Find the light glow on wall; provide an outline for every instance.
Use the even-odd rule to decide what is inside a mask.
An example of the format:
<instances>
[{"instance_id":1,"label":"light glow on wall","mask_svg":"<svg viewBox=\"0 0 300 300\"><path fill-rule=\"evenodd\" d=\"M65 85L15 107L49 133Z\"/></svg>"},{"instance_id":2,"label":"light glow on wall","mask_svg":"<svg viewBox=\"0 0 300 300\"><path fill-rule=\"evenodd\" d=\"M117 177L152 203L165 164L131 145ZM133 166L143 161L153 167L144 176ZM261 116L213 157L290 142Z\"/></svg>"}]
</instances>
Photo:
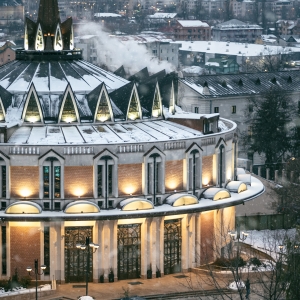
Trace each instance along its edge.
<instances>
[{"instance_id":1,"label":"light glow on wall","mask_svg":"<svg viewBox=\"0 0 300 300\"><path fill-rule=\"evenodd\" d=\"M133 120L137 120L135 119L139 118L139 112L129 112L128 115L128 119Z\"/></svg>"},{"instance_id":2,"label":"light glow on wall","mask_svg":"<svg viewBox=\"0 0 300 300\"><path fill-rule=\"evenodd\" d=\"M32 196L32 191L28 188L23 188L19 190L19 193L21 197L26 198L30 196L31 194Z\"/></svg>"},{"instance_id":3,"label":"light glow on wall","mask_svg":"<svg viewBox=\"0 0 300 300\"><path fill-rule=\"evenodd\" d=\"M25 120L31 123L39 122L40 120L40 116L27 116L27 120Z\"/></svg>"},{"instance_id":4,"label":"light glow on wall","mask_svg":"<svg viewBox=\"0 0 300 300\"><path fill-rule=\"evenodd\" d=\"M210 181L208 177L203 177L202 180L202 184L203 186L207 186L208 185Z\"/></svg>"},{"instance_id":5,"label":"light glow on wall","mask_svg":"<svg viewBox=\"0 0 300 300\"><path fill-rule=\"evenodd\" d=\"M136 190L137 190L135 186L131 185L126 185L126 186L122 188L123 192L128 195L130 195L134 194Z\"/></svg>"},{"instance_id":6,"label":"light glow on wall","mask_svg":"<svg viewBox=\"0 0 300 300\"><path fill-rule=\"evenodd\" d=\"M179 180L174 180L174 178L170 179L172 180L167 180L166 183L166 188L169 190L175 190L179 187L180 183Z\"/></svg>"},{"instance_id":7,"label":"light glow on wall","mask_svg":"<svg viewBox=\"0 0 300 300\"><path fill-rule=\"evenodd\" d=\"M76 187L73 192L74 195L78 197L80 197L84 195L85 194L85 190L84 189L80 187Z\"/></svg>"}]
</instances>

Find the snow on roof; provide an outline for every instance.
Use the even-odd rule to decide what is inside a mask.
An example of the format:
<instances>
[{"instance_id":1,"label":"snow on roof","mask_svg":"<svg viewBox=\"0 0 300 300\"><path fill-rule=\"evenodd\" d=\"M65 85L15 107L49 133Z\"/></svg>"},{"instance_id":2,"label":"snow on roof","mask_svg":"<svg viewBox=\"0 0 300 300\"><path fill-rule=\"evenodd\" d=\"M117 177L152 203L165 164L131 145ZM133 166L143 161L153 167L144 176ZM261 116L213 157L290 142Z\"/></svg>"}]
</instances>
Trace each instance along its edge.
<instances>
[{"instance_id":1,"label":"snow on roof","mask_svg":"<svg viewBox=\"0 0 300 300\"><path fill-rule=\"evenodd\" d=\"M116 124L86 125L82 126L78 125L62 126L45 126L41 127L27 126L23 126L19 128L13 133L8 142L14 144L37 144L41 145L56 144L101 144L122 143L145 142L167 141L171 140L197 138L203 135L202 132L168 121L161 120L155 121L147 121L134 123Z\"/></svg>"},{"instance_id":2,"label":"snow on roof","mask_svg":"<svg viewBox=\"0 0 300 300\"><path fill-rule=\"evenodd\" d=\"M75 93L79 92L84 93L91 91L104 82L109 92L110 91L116 89L128 83L128 81L114 74L83 60L75 60L73 61L56 61L46 62L24 61L14 61L5 65L0 68L0 85L11 93L20 93L27 92L32 82L33 82L38 93L60 93L64 92L69 82L72 89Z\"/></svg>"},{"instance_id":3,"label":"snow on roof","mask_svg":"<svg viewBox=\"0 0 300 300\"><path fill-rule=\"evenodd\" d=\"M152 19L159 18L167 18L171 19L176 17L175 16L178 14L176 13L156 13L152 15L148 15L147 18L154 18Z\"/></svg>"},{"instance_id":4,"label":"snow on roof","mask_svg":"<svg viewBox=\"0 0 300 300\"><path fill-rule=\"evenodd\" d=\"M178 23L183 27L209 27L209 25L205 22L204 22L197 20L177 20Z\"/></svg>"},{"instance_id":5,"label":"snow on roof","mask_svg":"<svg viewBox=\"0 0 300 300\"><path fill-rule=\"evenodd\" d=\"M236 19L232 19L232 20L227 21L216 25L214 28L215 29L217 28L218 30L239 29L246 29L244 28L251 29L261 29L263 28L256 24L251 24L245 23Z\"/></svg>"},{"instance_id":6,"label":"snow on roof","mask_svg":"<svg viewBox=\"0 0 300 300\"><path fill-rule=\"evenodd\" d=\"M95 12L94 17L101 17L99 18L104 17L104 18L107 17L123 17L119 14L111 13L96 13Z\"/></svg>"},{"instance_id":7,"label":"snow on roof","mask_svg":"<svg viewBox=\"0 0 300 300\"><path fill-rule=\"evenodd\" d=\"M177 41L173 43L178 43L182 45L179 50L183 51L196 52L200 52L208 54L216 54L233 55L246 57L249 56L261 56L273 54L287 53L300 52L300 49L296 47L288 47L268 45L268 46L263 45L259 44L250 44L230 42L212 41L192 41L194 42L186 41Z\"/></svg>"}]
</instances>

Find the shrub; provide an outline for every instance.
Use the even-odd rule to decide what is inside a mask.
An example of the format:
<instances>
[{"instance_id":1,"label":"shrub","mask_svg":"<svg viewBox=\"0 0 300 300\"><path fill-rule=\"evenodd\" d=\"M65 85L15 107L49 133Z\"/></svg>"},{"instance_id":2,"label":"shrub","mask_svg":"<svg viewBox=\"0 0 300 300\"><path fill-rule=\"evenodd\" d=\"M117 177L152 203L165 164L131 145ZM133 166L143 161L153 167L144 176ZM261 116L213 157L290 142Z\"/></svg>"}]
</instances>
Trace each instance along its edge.
<instances>
[{"instance_id":1,"label":"shrub","mask_svg":"<svg viewBox=\"0 0 300 300\"><path fill-rule=\"evenodd\" d=\"M26 288L30 285L31 281L31 277L29 276L24 276L26 277L22 277L20 281L20 285Z\"/></svg>"},{"instance_id":2,"label":"shrub","mask_svg":"<svg viewBox=\"0 0 300 300\"><path fill-rule=\"evenodd\" d=\"M253 265L258 267L262 265L261 261L256 257L252 257L251 259L250 257L249 264L253 264Z\"/></svg>"}]
</instances>

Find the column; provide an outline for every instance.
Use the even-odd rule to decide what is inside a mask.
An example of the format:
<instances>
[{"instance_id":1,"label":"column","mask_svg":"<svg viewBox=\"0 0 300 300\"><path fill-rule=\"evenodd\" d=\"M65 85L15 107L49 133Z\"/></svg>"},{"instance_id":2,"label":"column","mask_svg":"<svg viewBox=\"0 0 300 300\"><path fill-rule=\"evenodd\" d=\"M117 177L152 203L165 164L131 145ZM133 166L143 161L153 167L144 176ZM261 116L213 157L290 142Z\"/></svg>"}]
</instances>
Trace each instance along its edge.
<instances>
[{"instance_id":1,"label":"column","mask_svg":"<svg viewBox=\"0 0 300 300\"><path fill-rule=\"evenodd\" d=\"M100 272L99 267L99 255L100 247L99 247L95 254L91 254L93 255L93 281L94 283L98 283L99 281ZM93 243L98 244L100 244L99 235L99 225L100 221L96 221L95 224L93 231L93 240L92 238ZM91 251L93 251L93 248L91 248Z\"/></svg>"},{"instance_id":2,"label":"column","mask_svg":"<svg viewBox=\"0 0 300 300\"><path fill-rule=\"evenodd\" d=\"M189 230L188 225L189 227L189 215L185 215L183 219L181 220L182 232L182 243L181 258L181 264L182 272L186 272L188 271L189 253L189 245L188 240Z\"/></svg>"}]
</instances>

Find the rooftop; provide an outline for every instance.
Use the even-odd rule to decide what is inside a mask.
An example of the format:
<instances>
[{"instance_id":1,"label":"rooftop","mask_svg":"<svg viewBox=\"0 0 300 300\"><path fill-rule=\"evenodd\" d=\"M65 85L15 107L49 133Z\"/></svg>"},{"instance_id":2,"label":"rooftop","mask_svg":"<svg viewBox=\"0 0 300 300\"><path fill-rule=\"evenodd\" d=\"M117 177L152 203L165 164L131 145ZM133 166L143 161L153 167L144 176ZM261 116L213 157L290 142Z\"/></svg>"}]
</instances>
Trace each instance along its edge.
<instances>
[{"instance_id":1,"label":"rooftop","mask_svg":"<svg viewBox=\"0 0 300 300\"><path fill-rule=\"evenodd\" d=\"M197 20L177 20L178 23L183 27L209 27L209 25L205 22L204 22Z\"/></svg>"},{"instance_id":2,"label":"rooftop","mask_svg":"<svg viewBox=\"0 0 300 300\"><path fill-rule=\"evenodd\" d=\"M259 44L238 43L232 42L210 41L177 41L174 43L178 43L182 45L180 50L186 51L190 51L208 53L215 53L227 55L248 56L261 56L273 54L274 55L278 54L287 53L285 54L296 52L300 52L300 48L294 47L288 47L268 45L267 46Z\"/></svg>"},{"instance_id":3,"label":"rooftop","mask_svg":"<svg viewBox=\"0 0 300 300\"><path fill-rule=\"evenodd\" d=\"M205 75L200 76L186 77L179 80L198 92L203 98L220 97L227 97L241 95L253 95L262 93L271 88L275 88L277 87L289 92L294 91L300 91L300 73L299 69L294 71L268 72L239 74ZM203 91L203 86L207 86L209 93Z\"/></svg>"},{"instance_id":4,"label":"rooftop","mask_svg":"<svg viewBox=\"0 0 300 300\"><path fill-rule=\"evenodd\" d=\"M235 29L246 29L244 28L251 29L259 29L263 30L261 29L263 28L256 24L249 24L236 19L231 19L231 20L218 24L213 28L216 29L222 30Z\"/></svg>"}]
</instances>

